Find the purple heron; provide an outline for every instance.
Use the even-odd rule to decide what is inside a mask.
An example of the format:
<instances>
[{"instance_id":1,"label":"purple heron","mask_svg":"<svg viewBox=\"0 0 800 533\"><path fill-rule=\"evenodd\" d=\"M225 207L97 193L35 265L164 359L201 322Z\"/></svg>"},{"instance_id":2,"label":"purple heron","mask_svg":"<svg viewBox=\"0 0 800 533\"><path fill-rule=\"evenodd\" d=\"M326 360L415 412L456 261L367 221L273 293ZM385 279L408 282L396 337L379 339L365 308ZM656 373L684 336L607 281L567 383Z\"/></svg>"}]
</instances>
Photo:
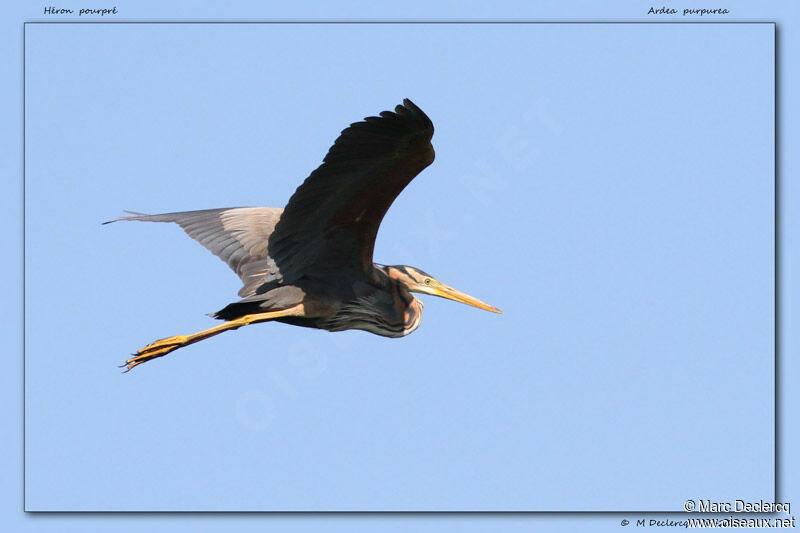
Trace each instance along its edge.
<instances>
[{"instance_id":1,"label":"purple heron","mask_svg":"<svg viewBox=\"0 0 800 533\"><path fill-rule=\"evenodd\" d=\"M137 351L123 366L129 370L145 362L223 332L258 322L274 321L331 331L358 329L388 337L402 337L414 331L420 325L423 303L411 293L431 294L497 313L499 309L446 285L421 270L408 266L389 266L373 263L373 250L379 225L393 201L414 177L434 161L433 124L423 111L406 98L401 106L350 125L338 137L321 164L294 193L285 208L249 207L214 209L151 215L132 212L114 221L176 222L186 233L228 264L244 283L239 293L240 299L211 315L226 322L196 333L162 338Z\"/></svg>"}]
</instances>

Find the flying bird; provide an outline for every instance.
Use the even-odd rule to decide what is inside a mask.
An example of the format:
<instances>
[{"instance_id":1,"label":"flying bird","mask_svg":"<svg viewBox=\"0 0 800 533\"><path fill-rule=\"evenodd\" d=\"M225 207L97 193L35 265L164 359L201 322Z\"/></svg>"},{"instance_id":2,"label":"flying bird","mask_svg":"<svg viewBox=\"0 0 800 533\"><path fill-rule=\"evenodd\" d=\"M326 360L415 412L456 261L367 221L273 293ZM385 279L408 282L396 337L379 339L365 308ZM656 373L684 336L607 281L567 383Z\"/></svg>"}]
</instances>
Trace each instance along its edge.
<instances>
[{"instance_id":1,"label":"flying bird","mask_svg":"<svg viewBox=\"0 0 800 533\"><path fill-rule=\"evenodd\" d=\"M385 111L352 124L341 132L321 164L298 188L283 209L264 207L223 208L152 215L133 212L113 221L176 222L186 233L226 263L243 281L238 300L211 315L224 323L193 334L162 338L139 350L122 365L127 370L182 347L249 324L272 321L331 331L358 329L388 337L403 337L420 327L423 303L411 293L432 294L496 313L501 310L442 283L418 268L401 265L389 266L373 263L373 251L379 225L393 201L414 177L434 161L433 124L426 114L407 98L392 111Z\"/></svg>"}]
</instances>

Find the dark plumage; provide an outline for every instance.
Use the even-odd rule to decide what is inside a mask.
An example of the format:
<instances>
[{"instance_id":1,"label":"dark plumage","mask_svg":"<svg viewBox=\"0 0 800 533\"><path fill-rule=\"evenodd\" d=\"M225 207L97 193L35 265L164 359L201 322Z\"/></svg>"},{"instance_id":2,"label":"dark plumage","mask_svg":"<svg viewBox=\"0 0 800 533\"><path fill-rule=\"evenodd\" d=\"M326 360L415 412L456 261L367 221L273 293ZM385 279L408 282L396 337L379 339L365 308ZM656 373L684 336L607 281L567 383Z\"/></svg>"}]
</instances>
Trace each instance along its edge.
<instances>
[{"instance_id":1,"label":"dark plumage","mask_svg":"<svg viewBox=\"0 0 800 533\"><path fill-rule=\"evenodd\" d=\"M393 267L374 264L372 256L378 228L390 205L411 180L435 159L432 144L433 124L421 109L406 99L402 105L351 125L341 133L319 167L298 188L284 208L249 207L214 209L154 215L135 213L117 220L178 223L185 232L227 263L242 280L241 298L213 315L227 323L193 335L169 337L147 346L126 362L128 369L185 345L251 323L272 320L333 331L356 328L391 337L406 335L418 327L423 305L410 291L439 295L499 313L497 309L442 284L418 269L402 266Z\"/></svg>"}]
</instances>

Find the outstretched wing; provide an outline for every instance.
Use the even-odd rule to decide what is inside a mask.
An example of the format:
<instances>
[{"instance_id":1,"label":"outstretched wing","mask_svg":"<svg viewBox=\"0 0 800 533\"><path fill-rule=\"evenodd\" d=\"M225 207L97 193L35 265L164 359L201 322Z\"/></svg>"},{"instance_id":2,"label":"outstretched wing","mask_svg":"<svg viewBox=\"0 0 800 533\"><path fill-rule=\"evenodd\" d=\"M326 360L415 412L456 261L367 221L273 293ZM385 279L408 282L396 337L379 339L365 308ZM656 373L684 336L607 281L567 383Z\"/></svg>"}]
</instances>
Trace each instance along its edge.
<instances>
[{"instance_id":1,"label":"outstretched wing","mask_svg":"<svg viewBox=\"0 0 800 533\"><path fill-rule=\"evenodd\" d=\"M240 277L244 284L238 295L245 297L253 295L258 287L264 283L278 279L278 271L268 252L268 240L283 211L282 208L250 207L201 210L153 215L130 212L132 216L122 217L106 223L122 220L129 220L151 222L173 222L178 224L187 234L225 262Z\"/></svg>"},{"instance_id":2,"label":"outstretched wing","mask_svg":"<svg viewBox=\"0 0 800 533\"><path fill-rule=\"evenodd\" d=\"M426 114L407 98L393 112L385 111L378 117L368 117L344 130L329 151L320 167L316 169L294 193L269 239L270 256L275 262L285 283L290 283L303 276L321 275L346 269L371 269L374 245L379 226L390 205L411 180L435 160L431 139L435 129Z\"/></svg>"}]
</instances>

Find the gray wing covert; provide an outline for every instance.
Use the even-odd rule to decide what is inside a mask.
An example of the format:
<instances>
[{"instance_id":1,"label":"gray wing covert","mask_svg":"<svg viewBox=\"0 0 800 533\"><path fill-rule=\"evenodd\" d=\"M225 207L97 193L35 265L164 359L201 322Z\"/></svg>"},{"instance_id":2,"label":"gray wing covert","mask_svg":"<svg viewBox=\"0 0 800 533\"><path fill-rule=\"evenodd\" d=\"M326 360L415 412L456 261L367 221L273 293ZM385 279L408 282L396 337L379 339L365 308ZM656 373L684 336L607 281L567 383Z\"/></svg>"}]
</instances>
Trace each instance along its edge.
<instances>
[{"instance_id":1,"label":"gray wing covert","mask_svg":"<svg viewBox=\"0 0 800 533\"><path fill-rule=\"evenodd\" d=\"M238 207L181 212L152 215L130 212L132 216L122 217L112 221L127 220L150 222L175 222L191 237L226 263L240 278L244 284L238 293L242 297L252 296L258 287L269 281L280 281L280 274L268 252L268 240L284 209L261 207Z\"/></svg>"}]
</instances>

